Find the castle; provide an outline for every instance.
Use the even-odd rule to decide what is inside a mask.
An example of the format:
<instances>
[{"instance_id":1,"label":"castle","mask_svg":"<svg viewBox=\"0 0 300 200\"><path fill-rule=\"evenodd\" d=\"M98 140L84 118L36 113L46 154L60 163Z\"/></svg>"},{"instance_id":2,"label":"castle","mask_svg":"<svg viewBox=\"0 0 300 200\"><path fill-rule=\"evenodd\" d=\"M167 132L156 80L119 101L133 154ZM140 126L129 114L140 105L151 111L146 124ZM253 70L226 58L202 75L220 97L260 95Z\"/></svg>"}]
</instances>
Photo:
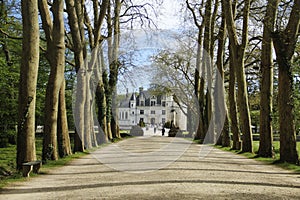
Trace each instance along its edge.
<instances>
[{"instance_id":1,"label":"castle","mask_svg":"<svg viewBox=\"0 0 300 200\"><path fill-rule=\"evenodd\" d=\"M143 124L147 126L156 126L161 128L166 122L172 123L174 125L178 127L182 130L186 130L187 124L187 118L186 116L174 100L172 95L156 95L152 92L148 90L144 90L141 86L138 93L126 94L126 97L120 101L118 109L119 115L119 123L120 129L131 129L132 126L139 124Z\"/></svg>"}]
</instances>

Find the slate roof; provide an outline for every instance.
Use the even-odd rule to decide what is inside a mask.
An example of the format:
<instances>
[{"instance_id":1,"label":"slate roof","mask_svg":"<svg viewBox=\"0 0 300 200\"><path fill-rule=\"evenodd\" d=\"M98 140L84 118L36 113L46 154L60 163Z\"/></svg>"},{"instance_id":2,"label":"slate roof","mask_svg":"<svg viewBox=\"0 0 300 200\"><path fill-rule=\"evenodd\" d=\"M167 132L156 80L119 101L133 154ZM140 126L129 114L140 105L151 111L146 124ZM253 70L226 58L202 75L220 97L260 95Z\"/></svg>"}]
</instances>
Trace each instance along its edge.
<instances>
[{"instance_id":1,"label":"slate roof","mask_svg":"<svg viewBox=\"0 0 300 200\"><path fill-rule=\"evenodd\" d=\"M136 97L136 94L134 93L130 94L132 95L127 94L125 99L121 100L119 105L120 105L121 108L129 108L130 106L130 101L132 101L136 100L137 106L139 106L140 100L141 98L145 99L145 106L150 106L151 99L153 96L150 91L146 90L142 90ZM161 105L162 96L160 94L159 96L155 96L157 100L156 103L156 105Z\"/></svg>"},{"instance_id":2,"label":"slate roof","mask_svg":"<svg viewBox=\"0 0 300 200\"><path fill-rule=\"evenodd\" d=\"M130 102L131 96L128 95L127 97L120 101L119 107L124 108L129 108L130 106Z\"/></svg>"}]
</instances>

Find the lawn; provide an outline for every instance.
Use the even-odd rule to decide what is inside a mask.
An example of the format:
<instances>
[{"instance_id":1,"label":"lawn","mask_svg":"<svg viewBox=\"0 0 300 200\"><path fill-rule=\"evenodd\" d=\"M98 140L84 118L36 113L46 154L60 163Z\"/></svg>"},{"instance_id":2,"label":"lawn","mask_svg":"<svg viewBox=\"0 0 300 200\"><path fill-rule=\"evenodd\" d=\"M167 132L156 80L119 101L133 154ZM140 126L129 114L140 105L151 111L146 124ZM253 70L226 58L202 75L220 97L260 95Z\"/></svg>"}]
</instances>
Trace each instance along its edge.
<instances>
[{"instance_id":1,"label":"lawn","mask_svg":"<svg viewBox=\"0 0 300 200\"><path fill-rule=\"evenodd\" d=\"M243 155L249 158L257 160L271 164L273 164L280 167L300 173L300 166L298 165L286 163L279 162L280 154L279 155L279 150L280 142L278 141L274 141L273 144L275 151L275 158L267 158L257 157L257 153L259 148L259 141L253 141L253 149L255 153L241 153L241 152L236 150L232 150L228 147L224 147L216 146L219 148L223 150L230 151ZM297 142L297 147L298 153L300 156L300 142Z\"/></svg>"},{"instance_id":2,"label":"lawn","mask_svg":"<svg viewBox=\"0 0 300 200\"><path fill-rule=\"evenodd\" d=\"M16 145L10 145L5 148L0 148L0 188L4 186L9 182L24 180L27 180L21 176L21 174L16 171ZM278 162L279 158L279 141L274 141L273 145L275 149L275 159L271 158L259 158L256 154L246 153L240 153L240 151L234 151L229 148L225 148L218 146L221 150L231 151L248 157L254 159L276 165L286 169L292 170L300 174L300 166L290 164L286 163L282 163ZM47 165L43 165L40 171L42 173L46 173L51 168L59 166L63 166L73 159L78 158L84 155L88 154L88 152L83 153L77 153L57 161L47 161ZM37 159L41 161L42 149L42 138L36 138ZM254 152L257 152L259 147L259 141L253 141ZM300 156L300 142L297 142L297 148Z\"/></svg>"},{"instance_id":3,"label":"lawn","mask_svg":"<svg viewBox=\"0 0 300 200\"><path fill-rule=\"evenodd\" d=\"M21 173L16 170L16 145L9 145L8 147L4 148L0 148L0 188L4 187L7 183L15 181L25 180L27 179L22 177ZM85 152L76 153L64 158L60 158L59 160L55 161L47 161L47 164L42 166L39 173L47 173L48 170L54 167L57 167L65 165L69 162L74 159L79 158L108 144L103 144L99 146L85 151ZM41 160L42 156L42 137L36 137L36 150L37 160ZM129 137L128 135L122 133L122 139L115 139L114 142L118 142ZM35 176L35 175L31 173L31 176Z\"/></svg>"},{"instance_id":4,"label":"lawn","mask_svg":"<svg viewBox=\"0 0 300 200\"><path fill-rule=\"evenodd\" d=\"M4 148L0 148L0 189L4 186L9 182L24 180L27 178L23 178L21 174L17 171L16 170L16 145L9 145L8 147ZM66 164L73 159L78 158L84 155L88 154L88 152L84 152L86 153L77 153L67 157L60 159L57 161L49 161L48 160L47 165L43 165L40 171L40 173L47 173L47 171L51 168L59 166L62 166ZM37 136L36 141L36 150L37 160L41 160L42 154L42 138ZM32 177L35 174L31 174Z\"/></svg>"}]
</instances>

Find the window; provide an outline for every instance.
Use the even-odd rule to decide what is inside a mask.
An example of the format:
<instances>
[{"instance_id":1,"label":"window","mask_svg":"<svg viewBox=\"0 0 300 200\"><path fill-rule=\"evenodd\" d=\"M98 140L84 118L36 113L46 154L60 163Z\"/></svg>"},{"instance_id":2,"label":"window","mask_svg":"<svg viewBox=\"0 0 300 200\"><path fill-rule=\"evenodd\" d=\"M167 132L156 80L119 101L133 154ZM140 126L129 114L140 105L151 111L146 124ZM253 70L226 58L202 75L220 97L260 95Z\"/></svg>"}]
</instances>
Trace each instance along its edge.
<instances>
[{"instance_id":1,"label":"window","mask_svg":"<svg viewBox=\"0 0 300 200\"><path fill-rule=\"evenodd\" d=\"M156 102L155 101L151 101L150 104L150 106L155 106Z\"/></svg>"},{"instance_id":2,"label":"window","mask_svg":"<svg viewBox=\"0 0 300 200\"><path fill-rule=\"evenodd\" d=\"M155 114L155 110L151 110L151 114Z\"/></svg>"},{"instance_id":3,"label":"window","mask_svg":"<svg viewBox=\"0 0 300 200\"><path fill-rule=\"evenodd\" d=\"M128 117L128 112L125 112L125 118L127 121Z\"/></svg>"},{"instance_id":4,"label":"window","mask_svg":"<svg viewBox=\"0 0 300 200\"><path fill-rule=\"evenodd\" d=\"M140 101L140 106L144 106L144 104L145 106L144 101Z\"/></svg>"},{"instance_id":5,"label":"window","mask_svg":"<svg viewBox=\"0 0 300 200\"><path fill-rule=\"evenodd\" d=\"M144 110L140 110L140 114L143 115L144 114Z\"/></svg>"},{"instance_id":6,"label":"window","mask_svg":"<svg viewBox=\"0 0 300 200\"><path fill-rule=\"evenodd\" d=\"M164 125L166 123L166 119L164 118L162 118L162 124Z\"/></svg>"},{"instance_id":7,"label":"window","mask_svg":"<svg viewBox=\"0 0 300 200\"><path fill-rule=\"evenodd\" d=\"M166 115L166 110L162 110L162 115Z\"/></svg>"},{"instance_id":8,"label":"window","mask_svg":"<svg viewBox=\"0 0 300 200\"><path fill-rule=\"evenodd\" d=\"M154 125L155 123L155 118L151 118L151 124Z\"/></svg>"},{"instance_id":9,"label":"window","mask_svg":"<svg viewBox=\"0 0 300 200\"><path fill-rule=\"evenodd\" d=\"M134 115L134 111L132 111L132 115Z\"/></svg>"},{"instance_id":10,"label":"window","mask_svg":"<svg viewBox=\"0 0 300 200\"><path fill-rule=\"evenodd\" d=\"M162 103L163 108L164 107L166 107L166 102L164 100Z\"/></svg>"}]
</instances>

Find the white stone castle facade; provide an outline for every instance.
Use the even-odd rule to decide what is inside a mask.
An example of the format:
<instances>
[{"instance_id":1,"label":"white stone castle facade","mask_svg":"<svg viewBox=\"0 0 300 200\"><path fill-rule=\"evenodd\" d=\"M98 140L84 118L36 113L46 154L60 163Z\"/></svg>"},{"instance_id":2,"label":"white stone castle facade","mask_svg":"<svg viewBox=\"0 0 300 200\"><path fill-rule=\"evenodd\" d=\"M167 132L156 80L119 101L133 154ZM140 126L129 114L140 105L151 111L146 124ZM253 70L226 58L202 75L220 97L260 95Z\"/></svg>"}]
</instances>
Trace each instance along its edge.
<instances>
[{"instance_id":1,"label":"white stone castle facade","mask_svg":"<svg viewBox=\"0 0 300 200\"><path fill-rule=\"evenodd\" d=\"M120 129L131 129L131 127L140 123L141 121L145 123L146 126L154 126L161 127L167 122L169 122L180 128L182 130L186 130L187 124L187 118L186 116L173 99L173 95L160 95L156 96L147 90L143 90L143 88L139 88L139 93L126 94L126 98L121 101L118 108L119 116L119 123Z\"/></svg>"}]
</instances>

